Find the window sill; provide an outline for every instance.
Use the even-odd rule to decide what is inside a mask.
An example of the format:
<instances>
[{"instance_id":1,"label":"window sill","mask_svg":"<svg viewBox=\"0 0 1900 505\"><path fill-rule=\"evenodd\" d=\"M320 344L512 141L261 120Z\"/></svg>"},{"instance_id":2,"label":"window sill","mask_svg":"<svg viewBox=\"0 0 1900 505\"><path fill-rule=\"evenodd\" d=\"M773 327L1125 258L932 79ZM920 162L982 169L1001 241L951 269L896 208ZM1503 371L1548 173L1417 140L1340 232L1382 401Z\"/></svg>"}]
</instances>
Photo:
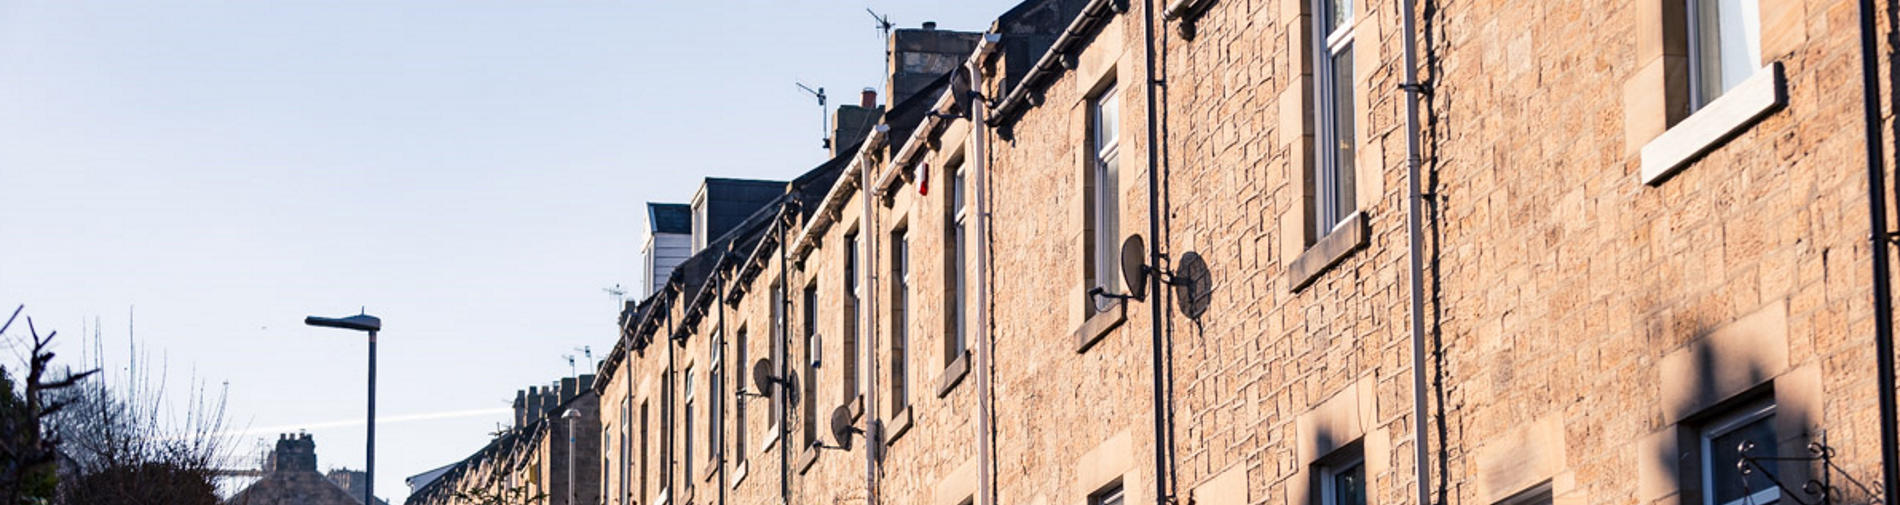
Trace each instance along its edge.
<instances>
[{"instance_id":1,"label":"window sill","mask_svg":"<svg viewBox=\"0 0 1900 505\"><path fill-rule=\"evenodd\" d=\"M863 414L863 410L864 398L862 394L854 395L855 396L846 404L849 406L851 419L854 421L861 419Z\"/></svg>"},{"instance_id":2,"label":"window sill","mask_svg":"<svg viewBox=\"0 0 1900 505\"><path fill-rule=\"evenodd\" d=\"M670 500L670 489L668 490L662 490L658 497L654 500L654 505L667 505Z\"/></svg>"},{"instance_id":3,"label":"window sill","mask_svg":"<svg viewBox=\"0 0 1900 505\"><path fill-rule=\"evenodd\" d=\"M749 466L746 461L742 461L735 467L734 474L730 486L736 490L740 484L744 481L748 474Z\"/></svg>"},{"instance_id":4,"label":"window sill","mask_svg":"<svg viewBox=\"0 0 1900 505\"><path fill-rule=\"evenodd\" d=\"M795 468L798 473L802 475L808 472L814 465L821 451L815 447L811 446L807 446L802 451L796 464Z\"/></svg>"},{"instance_id":5,"label":"window sill","mask_svg":"<svg viewBox=\"0 0 1900 505\"><path fill-rule=\"evenodd\" d=\"M944 369L937 385L936 393L939 398L947 396L962 380L969 372L970 353L966 349Z\"/></svg>"},{"instance_id":6,"label":"window sill","mask_svg":"<svg viewBox=\"0 0 1900 505\"><path fill-rule=\"evenodd\" d=\"M884 446L889 447L910 430L914 424L913 421L912 408L907 406L904 410L897 414L892 416L889 427L886 431Z\"/></svg>"},{"instance_id":7,"label":"window sill","mask_svg":"<svg viewBox=\"0 0 1900 505\"><path fill-rule=\"evenodd\" d=\"M1111 306L1088 317L1080 327L1075 330L1072 335L1077 343L1076 352L1081 353L1085 352L1112 330L1123 324L1126 319L1126 300L1116 299Z\"/></svg>"},{"instance_id":8,"label":"window sill","mask_svg":"<svg viewBox=\"0 0 1900 505\"><path fill-rule=\"evenodd\" d=\"M1641 176L1645 184L1657 186L1696 159L1714 149L1768 115L1784 107L1788 101L1782 64L1775 62L1668 129L1641 149Z\"/></svg>"},{"instance_id":9,"label":"window sill","mask_svg":"<svg viewBox=\"0 0 1900 505\"><path fill-rule=\"evenodd\" d=\"M1287 272L1289 289L1294 292L1300 291L1311 284L1320 276L1352 253L1366 246L1368 241L1369 227L1363 212L1355 212L1331 233L1310 246L1287 266Z\"/></svg>"},{"instance_id":10,"label":"window sill","mask_svg":"<svg viewBox=\"0 0 1900 505\"><path fill-rule=\"evenodd\" d=\"M776 447L775 446L781 437L781 430L779 426L775 425L770 427L770 432L762 445L761 452L769 452Z\"/></svg>"}]
</instances>

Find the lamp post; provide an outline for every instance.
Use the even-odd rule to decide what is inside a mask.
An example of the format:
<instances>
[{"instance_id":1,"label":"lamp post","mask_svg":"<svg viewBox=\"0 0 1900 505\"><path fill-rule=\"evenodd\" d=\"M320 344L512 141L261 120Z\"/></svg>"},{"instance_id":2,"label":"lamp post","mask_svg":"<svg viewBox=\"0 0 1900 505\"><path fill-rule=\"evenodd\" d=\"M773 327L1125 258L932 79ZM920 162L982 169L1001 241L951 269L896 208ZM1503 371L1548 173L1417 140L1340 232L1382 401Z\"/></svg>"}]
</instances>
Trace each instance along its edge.
<instances>
[{"instance_id":1,"label":"lamp post","mask_svg":"<svg viewBox=\"0 0 1900 505\"><path fill-rule=\"evenodd\" d=\"M576 422L582 415L578 410L569 408L562 417L567 421L567 428L568 444L567 448L568 458L567 464L568 496L567 505L577 505L577 490L575 477L576 445Z\"/></svg>"},{"instance_id":2,"label":"lamp post","mask_svg":"<svg viewBox=\"0 0 1900 505\"><path fill-rule=\"evenodd\" d=\"M375 471L375 428L376 356L377 334L381 326L380 319L374 316L361 314L342 318L306 317L305 324L312 326L344 329L368 332L368 377L366 454L364 492L364 505L376 505L373 491Z\"/></svg>"}]
</instances>

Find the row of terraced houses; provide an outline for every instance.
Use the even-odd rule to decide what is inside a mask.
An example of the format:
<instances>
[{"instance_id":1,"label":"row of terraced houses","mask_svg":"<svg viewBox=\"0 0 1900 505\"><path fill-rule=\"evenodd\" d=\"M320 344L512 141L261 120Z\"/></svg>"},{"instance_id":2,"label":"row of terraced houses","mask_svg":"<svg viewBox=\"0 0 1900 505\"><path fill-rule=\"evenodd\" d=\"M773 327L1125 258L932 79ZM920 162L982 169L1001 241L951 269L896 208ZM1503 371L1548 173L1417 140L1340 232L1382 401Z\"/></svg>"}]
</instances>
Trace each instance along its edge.
<instances>
[{"instance_id":1,"label":"row of terraced houses","mask_svg":"<svg viewBox=\"0 0 1900 505\"><path fill-rule=\"evenodd\" d=\"M888 38L888 85L837 111L831 159L815 167L786 167L786 181L706 179L690 203L647 205L647 290L620 315L622 333L591 381L586 447L542 454L544 477L439 478L419 488L410 503L457 503L456 491L580 479L539 492L553 505L834 504L1734 505L1872 503L1890 480L1891 371L1887 209L1892 111L1894 2L1831 0L1026 0L982 29L899 28ZM519 424L554 423L564 409L544 409Z\"/></svg>"}]
</instances>

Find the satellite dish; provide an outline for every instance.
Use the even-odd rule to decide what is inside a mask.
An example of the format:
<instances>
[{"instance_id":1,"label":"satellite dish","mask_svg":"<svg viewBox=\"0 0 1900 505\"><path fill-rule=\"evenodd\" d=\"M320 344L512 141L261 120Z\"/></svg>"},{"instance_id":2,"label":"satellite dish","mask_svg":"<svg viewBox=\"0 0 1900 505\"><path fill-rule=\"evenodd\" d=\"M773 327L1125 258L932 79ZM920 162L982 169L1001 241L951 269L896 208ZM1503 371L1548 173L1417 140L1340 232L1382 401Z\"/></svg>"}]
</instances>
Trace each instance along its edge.
<instances>
[{"instance_id":1,"label":"satellite dish","mask_svg":"<svg viewBox=\"0 0 1900 505\"><path fill-rule=\"evenodd\" d=\"M834 436L834 440L838 447L844 450L850 450L852 435L861 431L852 424L850 406L839 406L832 412L830 425L831 431Z\"/></svg>"},{"instance_id":2,"label":"satellite dish","mask_svg":"<svg viewBox=\"0 0 1900 505\"><path fill-rule=\"evenodd\" d=\"M752 369L752 375L755 389L759 395L768 395L775 380L772 376L770 362L765 358L758 359Z\"/></svg>"},{"instance_id":3,"label":"satellite dish","mask_svg":"<svg viewBox=\"0 0 1900 505\"><path fill-rule=\"evenodd\" d=\"M1145 242L1139 233L1129 236L1121 246L1120 257L1120 264L1128 292L1140 301L1144 295L1147 282L1148 269L1146 263L1146 247Z\"/></svg>"},{"instance_id":4,"label":"satellite dish","mask_svg":"<svg viewBox=\"0 0 1900 505\"><path fill-rule=\"evenodd\" d=\"M1210 272L1203 258L1198 253L1190 251L1182 256L1175 267L1171 284L1175 285L1175 302L1180 311L1191 319L1197 319L1208 310L1211 299L1212 284Z\"/></svg>"}]
</instances>

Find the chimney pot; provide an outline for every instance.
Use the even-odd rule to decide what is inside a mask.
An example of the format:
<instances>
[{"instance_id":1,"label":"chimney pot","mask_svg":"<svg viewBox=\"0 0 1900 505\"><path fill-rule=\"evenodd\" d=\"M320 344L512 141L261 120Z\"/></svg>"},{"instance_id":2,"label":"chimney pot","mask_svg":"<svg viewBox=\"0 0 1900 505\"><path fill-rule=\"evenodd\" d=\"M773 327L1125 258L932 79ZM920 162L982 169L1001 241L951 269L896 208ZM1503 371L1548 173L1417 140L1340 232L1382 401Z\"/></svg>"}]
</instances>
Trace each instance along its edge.
<instances>
[{"instance_id":1,"label":"chimney pot","mask_svg":"<svg viewBox=\"0 0 1900 505\"><path fill-rule=\"evenodd\" d=\"M867 87L861 91L861 101L860 106L867 109L875 108L877 100L877 92L875 88Z\"/></svg>"},{"instance_id":2,"label":"chimney pot","mask_svg":"<svg viewBox=\"0 0 1900 505\"><path fill-rule=\"evenodd\" d=\"M935 30L938 24L934 21L924 21L922 24L922 30Z\"/></svg>"}]
</instances>

